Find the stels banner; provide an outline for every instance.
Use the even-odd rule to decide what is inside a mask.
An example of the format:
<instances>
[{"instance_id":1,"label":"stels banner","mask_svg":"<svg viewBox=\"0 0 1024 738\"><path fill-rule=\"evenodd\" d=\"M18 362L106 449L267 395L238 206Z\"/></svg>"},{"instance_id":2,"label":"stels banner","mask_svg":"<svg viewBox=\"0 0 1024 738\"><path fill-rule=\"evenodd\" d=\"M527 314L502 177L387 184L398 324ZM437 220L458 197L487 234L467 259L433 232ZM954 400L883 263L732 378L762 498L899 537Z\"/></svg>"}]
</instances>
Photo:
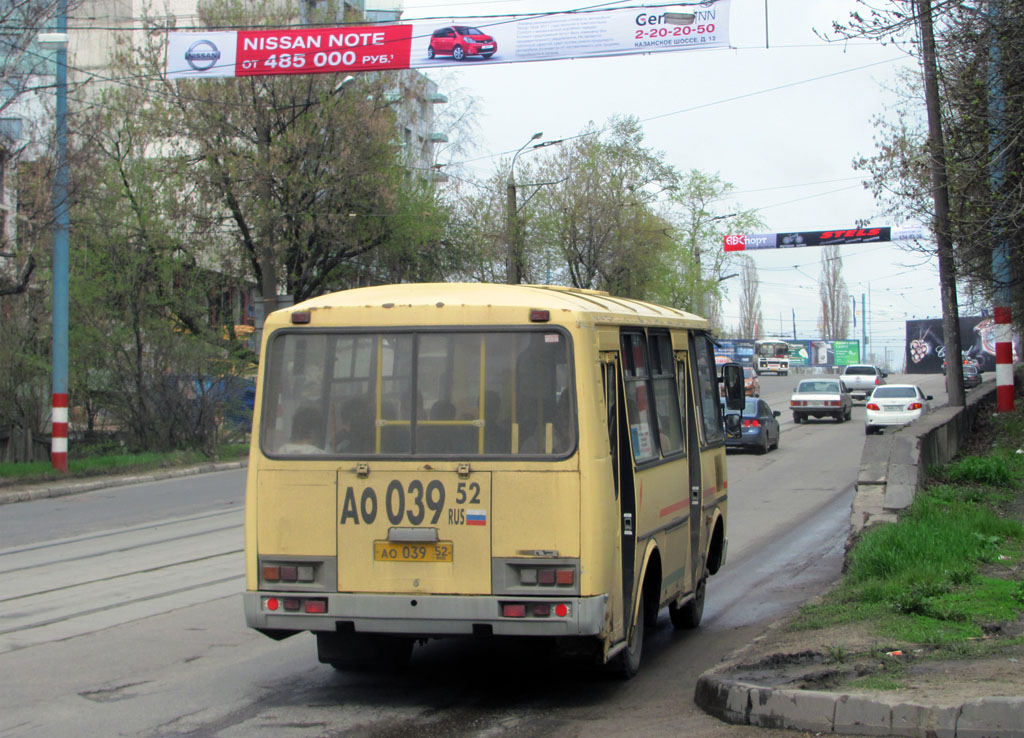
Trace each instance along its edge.
<instances>
[{"instance_id":1,"label":"stels banner","mask_svg":"<svg viewBox=\"0 0 1024 738\"><path fill-rule=\"evenodd\" d=\"M719 0L709 5L685 5L552 13L529 16L492 16L488 18L358 26L168 33L166 72L169 79L373 71L473 64L535 61L728 47L729 0Z\"/></svg>"},{"instance_id":2,"label":"stels banner","mask_svg":"<svg viewBox=\"0 0 1024 738\"><path fill-rule=\"evenodd\" d=\"M728 235L724 237L724 251L731 252L764 249L789 248L811 246L844 245L918 239L923 237L923 229L915 226L898 228L886 227L872 227L835 230L761 234L744 234Z\"/></svg>"}]
</instances>

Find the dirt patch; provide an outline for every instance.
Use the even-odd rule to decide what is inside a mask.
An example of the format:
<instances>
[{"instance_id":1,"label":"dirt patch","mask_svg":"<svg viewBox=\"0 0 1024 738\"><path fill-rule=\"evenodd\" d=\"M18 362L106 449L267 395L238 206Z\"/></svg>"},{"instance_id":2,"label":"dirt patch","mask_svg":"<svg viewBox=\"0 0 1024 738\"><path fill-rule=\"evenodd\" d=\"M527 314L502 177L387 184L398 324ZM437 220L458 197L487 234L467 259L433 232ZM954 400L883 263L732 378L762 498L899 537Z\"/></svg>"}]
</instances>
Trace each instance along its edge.
<instances>
[{"instance_id":1,"label":"dirt patch","mask_svg":"<svg viewBox=\"0 0 1024 738\"><path fill-rule=\"evenodd\" d=\"M1011 624L1000 624L999 632L967 647L982 653L972 656L960 656L951 651L940 651L923 644L907 644L882 639L865 624L854 624L810 631L787 630L788 621L778 623L735 657L735 663L724 671L726 678L762 686L900 697L937 705L960 704L972 699L990 696L1021 696L1024 692L1024 644L994 646L1024 632L1024 617Z\"/></svg>"}]
</instances>

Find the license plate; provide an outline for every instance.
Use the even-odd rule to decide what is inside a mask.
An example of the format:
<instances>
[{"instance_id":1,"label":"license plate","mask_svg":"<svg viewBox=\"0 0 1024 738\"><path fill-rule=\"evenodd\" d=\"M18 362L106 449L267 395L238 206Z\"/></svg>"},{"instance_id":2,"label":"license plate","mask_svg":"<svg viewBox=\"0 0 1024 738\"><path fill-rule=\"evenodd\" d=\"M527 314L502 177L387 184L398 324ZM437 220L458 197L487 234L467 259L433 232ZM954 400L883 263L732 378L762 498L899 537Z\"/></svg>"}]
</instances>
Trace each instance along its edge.
<instances>
[{"instance_id":1,"label":"license plate","mask_svg":"<svg viewBox=\"0 0 1024 738\"><path fill-rule=\"evenodd\" d=\"M384 562L404 562L449 563L453 561L453 543L449 541L442 541L427 543L399 543L387 541L374 541L374 560Z\"/></svg>"},{"instance_id":2,"label":"license plate","mask_svg":"<svg viewBox=\"0 0 1024 738\"><path fill-rule=\"evenodd\" d=\"M888 412L900 412L904 410L904 405L883 405L883 411Z\"/></svg>"}]
</instances>

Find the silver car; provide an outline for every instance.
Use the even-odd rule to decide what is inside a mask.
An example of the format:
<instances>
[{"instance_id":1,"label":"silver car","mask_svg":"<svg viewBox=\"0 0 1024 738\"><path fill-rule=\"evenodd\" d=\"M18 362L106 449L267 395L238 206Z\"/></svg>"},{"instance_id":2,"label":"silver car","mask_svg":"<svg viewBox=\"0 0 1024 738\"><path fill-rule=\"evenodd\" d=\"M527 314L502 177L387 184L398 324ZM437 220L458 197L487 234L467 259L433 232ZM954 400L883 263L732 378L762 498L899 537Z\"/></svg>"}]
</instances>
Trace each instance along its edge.
<instances>
[{"instance_id":1,"label":"silver car","mask_svg":"<svg viewBox=\"0 0 1024 738\"><path fill-rule=\"evenodd\" d=\"M794 422L798 424L810 418L833 417L838 423L851 419L853 401L851 395L842 381L835 377L821 377L800 381L791 397L790 404Z\"/></svg>"}]
</instances>

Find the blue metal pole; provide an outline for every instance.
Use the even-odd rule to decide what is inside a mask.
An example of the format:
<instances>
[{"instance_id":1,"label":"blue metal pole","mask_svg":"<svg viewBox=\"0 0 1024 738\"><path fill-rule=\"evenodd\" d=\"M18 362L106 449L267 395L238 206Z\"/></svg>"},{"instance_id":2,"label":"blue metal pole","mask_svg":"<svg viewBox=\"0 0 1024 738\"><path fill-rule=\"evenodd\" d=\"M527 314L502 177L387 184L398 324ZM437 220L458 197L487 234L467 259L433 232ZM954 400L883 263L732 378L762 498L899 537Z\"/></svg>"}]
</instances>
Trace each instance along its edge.
<instances>
[{"instance_id":1,"label":"blue metal pole","mask_svg":"<svg viewBox=\"0 0 1024 738\"><path fill-rule=\"evenodd\" d=\"M69 219L67 143L67 49L65 43L56 53L56 122L57 164L53 186L54 228L53 278L52 407L51 463L53 467L63 472L67 471L68 387L69 259ZM67 0L59 0L56 32L67 33Z\"/></svg>"}]
</instances>

